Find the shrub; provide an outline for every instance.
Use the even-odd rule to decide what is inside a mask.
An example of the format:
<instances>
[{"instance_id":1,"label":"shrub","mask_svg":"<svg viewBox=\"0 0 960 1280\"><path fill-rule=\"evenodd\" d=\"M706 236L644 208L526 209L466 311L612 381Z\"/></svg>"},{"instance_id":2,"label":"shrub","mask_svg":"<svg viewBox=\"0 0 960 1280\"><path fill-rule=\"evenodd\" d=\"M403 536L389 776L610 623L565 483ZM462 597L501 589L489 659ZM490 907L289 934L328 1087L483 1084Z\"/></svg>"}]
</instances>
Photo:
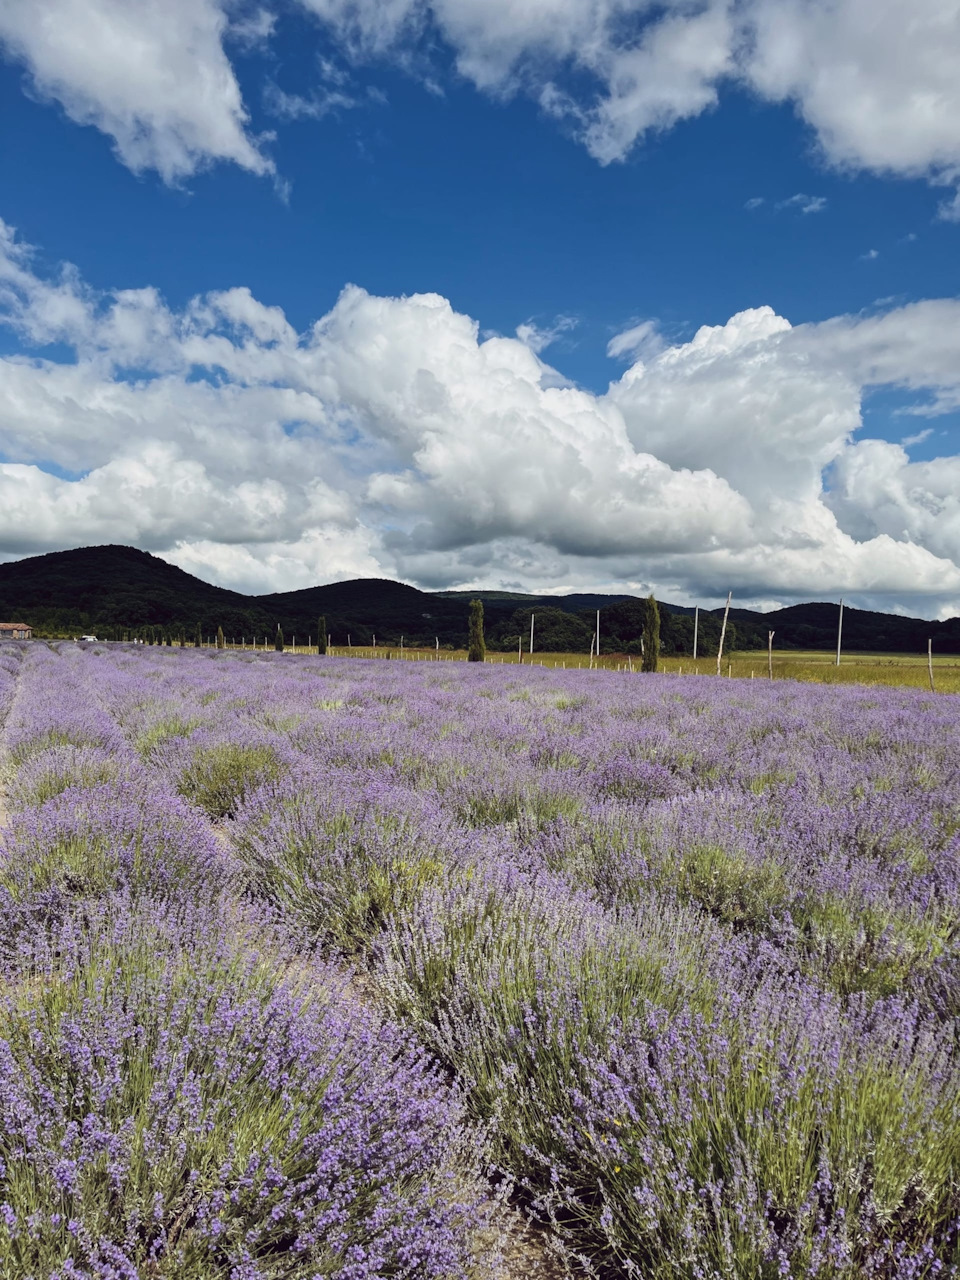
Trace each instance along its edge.
<instances>
[{"instance_id":1,"label":"shrub","mask_svg":"<svg viewBox=\"0 0 960 1280\"><path fill-rule=\"evenodd\" d=\"M177 787L180 794L201 807L213 819L232 818L244 797L256 787L279 777L281 773L281 763L274 748L268 744L243 744L231 741L198 746L178 778Z\"/></svg>"},{"instance_id":2,"label":"shrub","mask_svg":"<svg viewBox=\"0 0 960 1280\"><path fill-rule=\"evenodd\" d=\"M315 968L299 986L286 981L239 922L201 914L185 925L166 915L112 917L105 913L84 936L70 923L47 945L40 940L2 974L3 1039L0 1043L0 1275L174 1280L372 1280L387 1275L466 1280L473 1233L484 1221L466 1176L460 1178L461 1204L452 1177L470 1154L457 1098L404 1036L329 990L336 981Z\"/></svg>"},{"instance_id":3,"label":"shrub","mask_svg":"<svg viewBox=\"0 0 960 1280\"><path fill-rule=\"evenodd\" d=\"M410 816L375 809L362 801L351 806L346 795L339 803L302 779L291 779L283 793L254 799L240 818L240 830L233 841L238 855L247 870L253 890L277 906L290 926L338 952L351 954L368 948L394 913L407 910L427 885L443 880L450 862L438 852L446 841Z\"/></svg>"},{"instance_id":4,"label":"shrub","mask_svg":"<svg viewBox=\"0 0 960 1280\"><path fill-rule=\"evenodd\" d=\"M99 787L66 789L37 809L28 809L13 818L0 843L0 884L20 901L52 888L75 897L96 897L121 889L132 897L140 895L186 899L197 896L207 901L224 887L232 869L199 815L180 798L162 791L145 792L141 784L113 782Z\"/></svg>"}]
</instances>

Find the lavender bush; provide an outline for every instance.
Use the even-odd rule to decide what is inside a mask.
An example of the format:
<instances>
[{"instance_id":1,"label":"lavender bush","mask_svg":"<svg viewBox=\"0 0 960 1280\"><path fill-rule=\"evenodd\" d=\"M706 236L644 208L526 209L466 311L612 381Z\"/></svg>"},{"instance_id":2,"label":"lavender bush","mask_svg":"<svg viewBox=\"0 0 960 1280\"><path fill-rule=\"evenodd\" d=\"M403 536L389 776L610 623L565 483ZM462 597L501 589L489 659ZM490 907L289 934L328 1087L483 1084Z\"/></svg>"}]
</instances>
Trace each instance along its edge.
<instances>
[{"instance_id":1,"label":"lavender bush","mask_svg":"<svg viewBox=\"0 0 960 1280\"><path fill-rule=\"evenodd\" d=\"M85 652L66 646L4 646L0 667L11 820L0 857L0 954L6 967L5 1060L37 1085L28 1122L54 1146L66 1140L65 1101L54 1066L68 1025L95 1039L90 1009L124 1051L112 1073L110 1152L122 1152L119 1192L105 1162L77 1215L85 1255L42 1191L35 1207L7 1198L21 1242L34 1230L48 1253L25 1254L38 1275L103 1274L368 1275L454 1276L470 1265L470 1212L444 1187L467 1121L487 1126L496 1165L582 1273L684 1280L720 1277L924 1278L960 1271L960 946L960 703L907 690L430 663L375 663L274 653L117 648ZM344 1149L335 1193L349 1198L332 1253L296 1244L323 1212L308 1173L282 1174L303 1189L303 1225L270 1227L241 1192L226 1217L203 1197L236 1180L242 1096L280 1128L250 1128L251 1141L305 1169L307 1129L288 1130L289 1110L241 1065L246 1043L293 1044L295 1021L304 1064L340 1048L356 1066L343 1106L362 1096L377 1158L353 1173ZM122 1021L135 1005L131 1026L214 1045L188 1078L174 1075L169 1110L186 1129L196 1096L218 1130L184 1137L193 1164L144 1172L127 1139L155 1122L133 1078L157 1083ZM359 987L389 1015L387 1027L330 991L333 972L312 958L317 948L366 966ZM411 1145L410 1177L395 1178L387 1132L405 1135L407 1095L432 1146ZM278 1057L310 1126L335 1123L292 1056ZM59 1195L52 1166L26 1159L22 1133L6 1167ZM103 1067L69 1077L99 1133ZM140 960L127 919L140 921L158 958ZM144 1205L163 1194L162 1233ZM222 1005L239 1032L214 1035ZM314 998L280 975L299 967ZM387 1208L379 1226L362 1185Z\"/></svg>"},{"instance_id":2,"label":"lavender bush","mask_svg":"<svg viewBox=\"0 0 960 1280\"><path fill-rule=\"evenodd\" d=\"M4 966L0 1070L0 1273L8 1276L242 1278L337 1276L349 1280L390 1275L466 1276L471 1263L470 1232L483 1218L457 1172L467 1146L457 1097L440 1083L422 1052L336 991L343 981L306 967L297 982L284 977L241 920L222 920L207 912L129 911L112 902L80 928L74 920L18 949Z\"/></svg>"}]
</instances>

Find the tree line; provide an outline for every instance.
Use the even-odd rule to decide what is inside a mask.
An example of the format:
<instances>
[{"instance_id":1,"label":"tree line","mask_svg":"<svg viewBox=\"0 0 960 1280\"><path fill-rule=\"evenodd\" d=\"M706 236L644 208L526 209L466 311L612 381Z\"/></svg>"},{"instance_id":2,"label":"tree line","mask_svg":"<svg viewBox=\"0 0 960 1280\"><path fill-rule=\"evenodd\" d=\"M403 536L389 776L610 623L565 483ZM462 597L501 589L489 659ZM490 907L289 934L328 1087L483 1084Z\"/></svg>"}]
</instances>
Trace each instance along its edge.
<instances>
[{"instance_id":1,"label":"tree line","mask_svg":"<svg viewBox=\"0 0 960 1280\"><path fill-rule=\"evenodd\" d=\"M597 642L596 613L573 613L552 607L521 607L508 616L485 620L482 600L469 602L466 641L470 661L481 661L487 652L528 652L532 620L535 653L592 653ZM370 647L377 633L360 625L352 633L341 623L342 635L330 637L327 616L318 617L315 630L307 635L294 633L279 623L254 635L199 621L189 628L184 625L145 624L138 627L102 626L95 631L100 640L170 646L223 648L239 644L283 651L296 642L298 649L309 647L320 654L327 653L328 645ZM694 618L662 611L652 596L623 602L600 609L599 654L622 654L639 659L643 669L646 655L683 656L693 654ZM697 628L697 653L703 657L715 656L718 650L721 620L702 611ZM387 633L377 639L378 646L386 649L403 647L404 636ZM738 639L735 624L728 621L725 650L736 649ZM408 636L407 647L423 647L422 637ZM456 646L447 640L442 647L449 650Z\"/></svg>"}]
</instances>

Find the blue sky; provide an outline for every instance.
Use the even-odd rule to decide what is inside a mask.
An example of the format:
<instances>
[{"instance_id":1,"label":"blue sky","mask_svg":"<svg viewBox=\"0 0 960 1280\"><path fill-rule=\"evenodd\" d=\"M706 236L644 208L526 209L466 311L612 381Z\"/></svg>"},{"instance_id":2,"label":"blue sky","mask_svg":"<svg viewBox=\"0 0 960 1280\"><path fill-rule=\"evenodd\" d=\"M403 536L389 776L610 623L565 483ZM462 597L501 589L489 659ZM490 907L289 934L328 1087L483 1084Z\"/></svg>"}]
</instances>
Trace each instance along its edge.
<instances>
[{"instance_id":1,"label":"blue sky","mask_svg":"<svg viewBox=\"0 0 960 1280\"><path fill-rule=\"evenodd\" d=\"M497 585L555 590L618 586L691 601L736 594L755 604L837 596L933 616L960 609L960 200L959 2L883 0L677 0L657 5L601 0L472 1L287 0L258 7L218 0L172 0L160 8L119 0L14 0L0 17L0 158L7 266L0 278L0 557L110 540L140 544L224 585L263 591L376 572L430 586Z\"/></svg>"}]
</instances>

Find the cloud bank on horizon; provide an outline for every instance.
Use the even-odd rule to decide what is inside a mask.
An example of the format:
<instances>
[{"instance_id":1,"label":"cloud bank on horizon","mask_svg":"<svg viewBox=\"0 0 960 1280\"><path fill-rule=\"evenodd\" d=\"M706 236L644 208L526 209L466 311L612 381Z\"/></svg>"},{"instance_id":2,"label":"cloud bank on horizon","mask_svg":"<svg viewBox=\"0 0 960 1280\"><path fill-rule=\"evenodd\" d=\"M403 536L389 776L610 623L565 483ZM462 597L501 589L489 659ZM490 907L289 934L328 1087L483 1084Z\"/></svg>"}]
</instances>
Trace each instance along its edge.
<instances>
[{"instance_id":1,"label":"cloud bank on horizon","mask_svg":"<svg viewBox=\"0 0 960 1280\"><path fill-rule=\"evenodd\" d=\"M331 310L303 333L241 286L195 298L178 313L150 286L100 295L71 267L45 275L10 227L0 223L0 306L22 349L0 360L0 409L6 462L0 463L0 542L8 556L102 542L136 543L223 585L263 592L353 576L398 576L428 587L494 582L555 590L617 582L679 600L715 598L731 587L744 604L843 593L866 602L944 616L960 610L960 456L913 463L902 445L857 437L864 388L893 385L925 395L915 412L933 416L960 406L960 300L934 300L794 327L766 306L743 312L674 346L643 325L613 340L610 350L631 363L603 395L578 389L543 361L527 335L481 337L477 323L436 294L381 298L349 285ZM70 349L70 359L44 355L51 343Z\"/></svg>"},{"instance_id":2,"label":"cloud bank on horizon","mask_svg":"<svg viewBox=\"0 0 960 1280\"><path fill-rule=\"evenodd\" d=\"M296 10L313 18L353 64L388 59L441 89L445 52L457 74L491 96L529 95L577 136L596 159L604 164L623 159L640 140L714 107L724 87L744 89L767 102L790 104L810 127L827 162L840 168L917 178L954 189L941 206L945 217L960 218L960 0L773 0L499 0L286 0L279 10ZM259 175L274 172L268 137L254 136L231 56L254 45L268 46L278 14L237 0L166 0L162 6L124 0L8 0L0 9L0 45L26 70L33 93L57 102L73 121L96 126L112 139L119 159L134 171L156 170L166 182L177 183L211 162L229 161ZM302 100L274 89L287 117L321 112L325 99Z\"/></svg>"}]
</instances>

